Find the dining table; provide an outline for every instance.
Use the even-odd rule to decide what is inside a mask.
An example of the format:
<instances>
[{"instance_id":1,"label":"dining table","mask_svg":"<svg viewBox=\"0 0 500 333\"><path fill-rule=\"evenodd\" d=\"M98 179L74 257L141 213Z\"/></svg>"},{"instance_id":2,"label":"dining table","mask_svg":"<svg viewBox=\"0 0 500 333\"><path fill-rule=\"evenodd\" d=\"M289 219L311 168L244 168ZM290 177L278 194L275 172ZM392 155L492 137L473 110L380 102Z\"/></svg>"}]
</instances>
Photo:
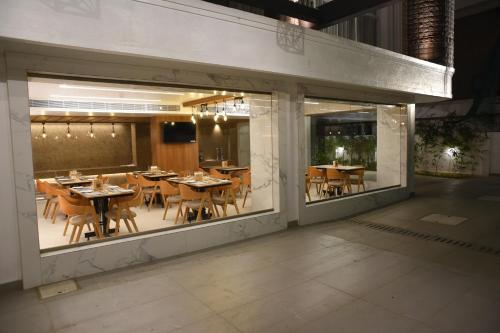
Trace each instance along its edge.
<instances>
[{"instance_id":1,"label":"dining table","mask_svg":"<svg viewBox=\"0 0 500 333\"><path fill-rule=\"evenodd\" d=\"M215 169L219 171L220 173L225 174L230 174L232 177L235 173L236 174L243 171L247 171L250 169L247 167L240 167L234 166L231 166L227 167L216 167Z\"/></svg>"},{"instance_id":2,"label":"dining table","mask_svg":"<svg viewBox=\"0 0 500 333\"><path fill-rule=\"evenodd\" d=\"M365 168L366 167L359 165L361 166L340 165L330 165L326 164L328 165L316 165L314 166L315 168L323 171L325 179L326 179L326 170L329 169L334 169L339 171L346 175L346 179L353 171L364 170ZM349 193L352 193L352 187L350 182L347 182L347 188Z\"/></svg>"},{"instance_id":3,"label":"dining table","mask_svg":"<svg viewBox=\"0 0 500 333\"><path fill-rule=\"evenodd\" d=\"M167 172L163 171L161 172L136 172L133 174L137 175L141 175L148 180L153 181L157 181L167 179L173 177L177 177L178 175L177 173L173 172Z\"/></svg>"},{"instance_id":4,"label":"dining table","mask_svg":"<svg viewBox=\"0 0 500 333\"><path fill-rule=\"evenodd\" d=\"M82 197L88 199L92 202L97 214L99 215L100 223L102 230L102 234L105 236L109 236L114 230L108 228L107 224L106 213L109 209L109 199L119 197L134 195L134 190L130 189L125 189L115 185L109 185L105 184L101 189L94 189L90 187L79 186L70 188L71 193ZM89 238L95 236L95 232L87 232L84 237Z\"/></svg>"},{"instance_id":5,"label":"dining table","mask_svg":"<svg viewBox=\"0 0 500 333\"><path fill-rule=\"evenodd\" d=\"M87 177L85 176L79 177L59 176L54 178L54 179L58 185L65 187L70 187L79 186L90 185L92 182L96 177Z\"/></svg>"},{"instance_id":6,"label":"dining table","mask_svg":"<svg viewBox=\"0 0 500 333\"><path fill-rule=\"evenodd\" d=\"M182 184L186 185L196 191L200 192L209 191L217 187L231 186L232 182L231 180L222 179L211 177L204 176L201 180L196 180L193 176L186 177L171 177L166 180L175 185ZM210 217L205 208L202 212L202 219L209 219ZM231 191L225 191L226 201ZM189 218L189 221L195 219L196 214L192 214L194 215Z\"/></svg>"}]
</instances>

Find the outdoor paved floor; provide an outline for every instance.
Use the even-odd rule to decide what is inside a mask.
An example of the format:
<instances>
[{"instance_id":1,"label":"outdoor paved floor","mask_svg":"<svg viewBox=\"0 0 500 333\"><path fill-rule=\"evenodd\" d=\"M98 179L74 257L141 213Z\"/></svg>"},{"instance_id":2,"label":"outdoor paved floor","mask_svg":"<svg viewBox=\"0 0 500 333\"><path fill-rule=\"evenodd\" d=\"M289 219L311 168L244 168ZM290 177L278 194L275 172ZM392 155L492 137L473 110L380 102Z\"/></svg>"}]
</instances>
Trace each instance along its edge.
<instances>
[{"instance_id":1,"label":"outdoor paved floor","mask_svg":"<svg viewBox=\"0 0 500 333\"><path fill-rule=\"evenodd\" d=\"M342 221L301 228L181 257L119 271L78 279L81 290L40 302L35 290L20 291L4 288L0 290L0 332L268 332L475 332L500 332L500 257L442 244L374 230L348 221ZM431 201L441 213L443 207L453 207L453 192L465 188L476 188L474 181L463 187L454 180L437 180L419 177L418 197L397 205L362 215L362 219L375 219L388 223L396 219L401 223L416 223ZM499 219L499 203L480 209L487 209ZM477 209L477 201L463 200L462 205L472 202L471 209ZM445 194L437 196L432 186L439 187ZM488 217L484 211L476 221L481 226L481 216ZM446 228L440 227L433 231L446 232ZM461 215L469 212L463 208Z\"/></svg>"}]
</instances>

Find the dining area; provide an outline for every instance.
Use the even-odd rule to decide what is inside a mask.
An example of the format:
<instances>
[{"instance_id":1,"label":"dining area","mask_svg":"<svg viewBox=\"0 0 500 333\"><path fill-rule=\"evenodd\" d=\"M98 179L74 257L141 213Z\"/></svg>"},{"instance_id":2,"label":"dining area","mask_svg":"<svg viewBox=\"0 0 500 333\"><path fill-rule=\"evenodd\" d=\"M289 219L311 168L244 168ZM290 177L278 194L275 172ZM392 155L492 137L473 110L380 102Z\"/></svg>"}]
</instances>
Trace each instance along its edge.
<instances>
[{"instance_id":1,"label":"dining area","mask_svg":"<svg viewBox=\"0 0 500 333\"><path fill-rule=\"evenodd\" d=\"M62 246L115 237L132 235L143 232L148 232L202 223L208 223L219 219L251 212L251 177L249 168L232 166L216 167L206 171L202 169L176 172L172 170L161 170L153 165L149 170L121 174L93 175L83 176L74 170L67 176L60 176L49 179L36 179L37 199L41 248Z\"/></svg>"}]
</instances>

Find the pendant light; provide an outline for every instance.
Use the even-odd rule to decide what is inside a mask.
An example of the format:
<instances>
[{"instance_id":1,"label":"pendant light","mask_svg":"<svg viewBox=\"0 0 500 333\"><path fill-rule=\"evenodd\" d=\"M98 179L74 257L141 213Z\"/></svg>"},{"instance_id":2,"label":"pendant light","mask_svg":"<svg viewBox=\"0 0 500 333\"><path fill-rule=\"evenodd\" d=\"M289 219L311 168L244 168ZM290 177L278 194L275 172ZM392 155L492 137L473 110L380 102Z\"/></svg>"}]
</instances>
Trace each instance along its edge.
<instances>
[{"instance_id":1,"label":"pendant light","mask_svg":"<svg viewBox=\"0 0 500 333\"><path fill-rule=\"evenodd\" d=\"M207 116L209 116L208 104L203 104L205 111L205 116L209 117Z\"/></svg>"},{"instance_id":2,"label":"pendant light","mask_svg":"<svg viewBox=\"0 0 500 333\"><path fill-rule=\"evenodd\" d=\"M90 130L89 134L90 138L93 138L91 139L95 138L95 135L93 131L93 125L94 124L90 123Z\"/></svg>"},{"instance_id":3,"label":"pendant light","mask_svg":"<svg viewBox=\"0 0 500 333\"><path fill-rule=\"evenodd\" d=\"M71 132L70 131L70 124L71 123L67 122L67 127L66 138L70 139L72 136Z\"/></svg>"},{"instance_id":4,"label":"pendant light","mask_svg":"<svg viewBox=\"0 0 500 333\"><path fill-rule=\"evenodd\" d=\"M45 129L45 122L42 122L42 136L41 134L42 139L46 139L47 135Z\"/></svg>"},{"instance_id":5,"label":"pendant light","mask_svg":"<svg viewBox=\"0 0 500 333\"><path fill-rule=\"evenodd\" d=\"M219 104L215 103L215 113L213 118L215 123L216 122L217 122L219 116L218 109L218 105Z\"/></svg>"},{"instance_id":6,"label":"pendant light","mask_svg":"<svg viewBox=\"0 0 500 333\"><path fill-rule=\"evenodd\" d=\"M226 103L224 100L223 111L223 118L224 122L227 122L228 116L227 118L226 107Z\"/></svg>"},{"instance_id":7,"label":"pendant light","mask_svg":"<svg viewBox=\"0 0 500 333\"><path fill-rule=\"evenodd\" d=\"M112 123L112 130L111 137L114 138L116 137L115 126L114 128L114 123Z\"/></svg>"},{"instance_id":8,"label":"pendant light","mask_svg":"<svg viewBox=\"0 0 500 333\"><path fill-rule=\"evenodd\" d=\"M202 119L204 117L203 110L203 105L200 105L199 114L200 119Z\"/></svg>"},{"instance_id":9,"label":"pendant light","mask_svg":"<svg viewBox=\"0 0 500 333\"><path fill-rule=\"evenodd\" d=\"M196 124L196 120L194 112L195 107L193 106L192 105L192 109L191 122L192 120L193 124Z\"/></svg>"}]
</instances>

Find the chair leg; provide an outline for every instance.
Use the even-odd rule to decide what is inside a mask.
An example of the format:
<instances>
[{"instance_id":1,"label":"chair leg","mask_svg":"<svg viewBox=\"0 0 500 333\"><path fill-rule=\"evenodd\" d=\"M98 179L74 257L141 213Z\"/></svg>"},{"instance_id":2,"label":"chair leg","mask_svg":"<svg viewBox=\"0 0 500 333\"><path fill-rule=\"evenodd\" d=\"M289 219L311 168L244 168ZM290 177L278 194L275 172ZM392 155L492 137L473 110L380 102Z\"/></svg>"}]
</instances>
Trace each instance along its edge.
<instances>
[{"instance_id":1,"label":"chair leg","mask_svg":"<svg viewBox=\"0 0 500 333\"><path fill-rule=\"evenodd\" d=\"M202 212L204 205L205 199L201 199L200 205L198 209L198 213L196 218L196 222L202 221L201 220Z\"/></svg>"},{"instance_id":2,"label":"chair leg","mask_svg":"<svg viewBox=\"0 0 500 333\"><path fill-rule=\"evenodd\" d=\"M186 207L184 213L183 220L183 224L186 223L186 220L188 216L189 212L189 207Z\"/></svg>"},{"instance_id":3,"label":"chair leg","mask_svg":"<svg viewBox=\"0 0 500 333\"><path fill-rule=\"evenodd\" d=\"M49 205L50 200L48 199L47 199L44 207L43 214L41 214L45 216L47 209Z\"/></svg>"},{"instance_id":4,"label":"chair leg","mask_svg":"<svg viewBox=\"0 0 500 333\"><path fill-rule=\"evenodd\" d=\"M246 201L248 193L248 188L245 193L243 202L242 206L244 209Z\"/></svg>"},{"instance_id":5,"label":"chair leg","mask_svg":"<svg viewBox=\"0 0 500 333\"><path fill-rule=\"evenodd\" d=\"M135 231L138 232L139 232L137 225L135 221L134 217L130 217L130 221L132 225L133 226Z\"/></svg>"},{"instance_id":6,"label":"chair leg","mask_svg":"<svg viewBox=\"0 0 500 333\"><path fill-rule=\"evenodd\" d=\"M179 223L178 222L178 219L180 214L182 210L182 202L183 201L179 202L179 204L175 220L175 224Z\"/></svg>"},{"instance_id":7,"label":"chair leg","mask_svg":"<svg viewBox=\"0 0 500 333\"><path fill-rule=\"evenodd\" d=\"M56 215L56 213L59 207L59 203L56 203L53 210L51 217L53 225L55 223Z\"/></svg>"},{"instance_id":8,"label":"chair leg","mask_svg":"<svg viewBox=\"0 0 500 333\"><path fill-rule=\"evenodd\" d=\"M170 204L171 203L165 200L164 202L165 210L164 208L163 220L167 219L166 218L166 215Z\"/></svg>"},{"instance_id":9,"label":"chair leg","mask_svg":"<svg viewBox=\"0 0 500 333\"><path fill-rule=\"evenodd\" d=\"M133 230L132 230L130 225L128 219L124 218L126 219L123 219L124 222L126 226L129 233L133 233Z\"/></svg>"},{"instance_id":10,"label":"chair leg","mask_svg":"<svg viewBox=\"0 0 500 333\"><path fill-rule=\"evenodd\" d=\"M237 204L236 197L233 190L231 189L230 193L232 197L235 209L236 209L237 214L240 214L240 212Z\"/></svg>"},{"instance_id":11,"label":"chair leg","mask_svg":"<svg viewBox=\"0 0 500 333\"><path fill-rule=\"evenodd\" d=\"M216 204L213 204L217 217L220 217L220 213L219 212Z\"/></svg>"},{"instance_id":12,"label":"chair leg","mask_svg":"<svg viewBox=\"0 0 500 333\"><path fill-rule=\"evenodd\" d=\"M84 226L82 225L84 224L80 224L78 227L78 231L75 239L74 242L79 243L80 238L83 231Z\"/></svg>"},{"instance_id":13,"label":"chair leg","mask_svg":"<svg viewBox=\"0 0 500 333\"><path fill-rule=\"evenodd\" d=\"M70 238L69 244L71 244L72 243L76 232L77 226L78 225L73 225L73 227Z\"/></svg>"},{"instance_id":14,"label":"chair leg","mask_svg":"<svg viewBox=\"0 0 500 333\"><path fill-rule=\"evenodd\" d=\"M67 231L69 224L69 219L70 219L68 215L67 221L66 219L64 230L63 232L63 236L66 236Z\"/></svg>"}]
</instances>

